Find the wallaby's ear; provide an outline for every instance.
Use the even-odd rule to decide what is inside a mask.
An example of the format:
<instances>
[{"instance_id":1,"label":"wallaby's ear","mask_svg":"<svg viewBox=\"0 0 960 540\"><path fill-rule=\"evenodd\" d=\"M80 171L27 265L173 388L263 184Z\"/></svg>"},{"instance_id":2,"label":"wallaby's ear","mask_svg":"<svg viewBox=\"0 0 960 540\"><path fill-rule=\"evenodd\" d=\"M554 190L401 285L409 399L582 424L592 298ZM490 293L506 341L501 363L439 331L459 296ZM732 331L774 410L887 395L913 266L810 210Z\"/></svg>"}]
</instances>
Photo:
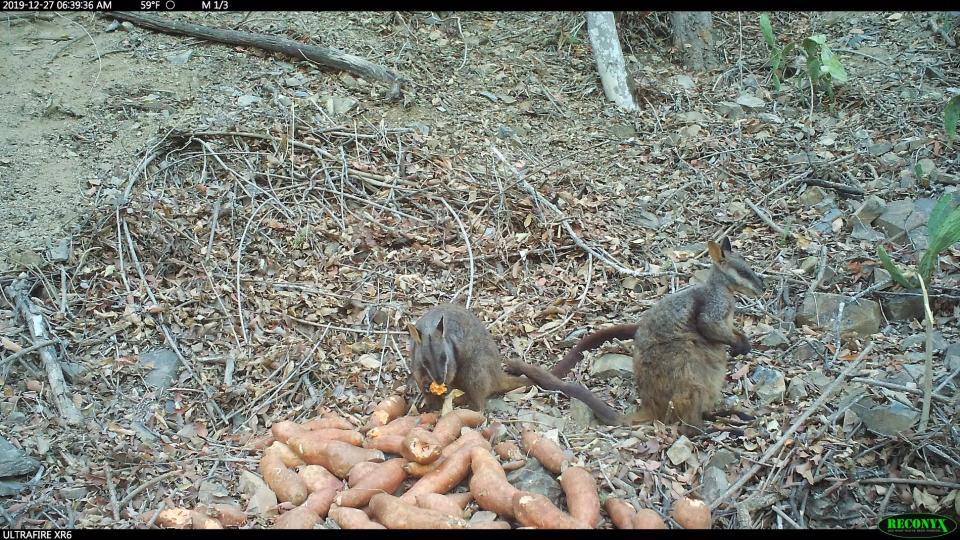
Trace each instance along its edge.
<instances>
[{"instance_id":1,"label":"wallaby's ear","mask_svg":"<svg viewBox=\"0 0 960 540\"><path fill-rule=\"evenodd\" d=\"M730 237L724 237L721 243L721 250L725 253L729 253L733 251L732 248L729 238Z\"/></svg>"},{"instance_id":2,"label":"wallaby's ear","mask_svg":"<svg viewBox=\"0 0 960 540\"><path fill-rule=\"evenodd\" d=\"M445 328L444 324L445 316L441 316L438 320L436 327L436 331L440 332L441 335L445 335Z\"/></svg>"},{"instance_id":3,"label":"wallaby's ear","mask_svg":"<svg viewBox=\"0 0 960 540\"><path fill-rule=\"evenodd\" d=\"M414 324L407 322L407 328L410 335L413 340L417 345L421 345L421 338L419 332Z\"/></svg>"},{"instance_id":4,"label":"wallaby's ear","mask_svg":"<svg viewBox=\"0 0 960 540\"><path fill-rule=\"evenodd\" d=\"M723 252L720 246L714 241L710 240L707 243L709 254L712 260L717 263L721 262L724 258Z\"/></svg>"}]
</instances>

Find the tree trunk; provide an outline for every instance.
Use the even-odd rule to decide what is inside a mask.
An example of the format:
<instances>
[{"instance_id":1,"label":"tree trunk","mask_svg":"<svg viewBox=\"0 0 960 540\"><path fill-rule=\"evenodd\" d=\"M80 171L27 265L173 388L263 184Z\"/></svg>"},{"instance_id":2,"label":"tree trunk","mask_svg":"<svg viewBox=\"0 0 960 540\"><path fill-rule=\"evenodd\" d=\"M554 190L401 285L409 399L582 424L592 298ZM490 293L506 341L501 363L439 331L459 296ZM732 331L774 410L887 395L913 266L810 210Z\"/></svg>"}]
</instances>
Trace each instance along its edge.
<instances>
[{"instance_id":1,"label":"tree trunk","mask_svg":"<svg viewBox=\"0 0 960 540\"><path fill-rule=\"evenodd\" d=\"M586 12L589 39L592 47L597 68L606 97L620 107L627 111L633 111L637 110L628 82L625 63L614 18L613 12Z\"/></svg>"},{"instance_id":2,"label":"tree trunk","mask_svg":"<svg viewBox=\"0 0 960 540\"><path fill-rule=\"evenodd\" d=\"M712 30L712 12L708 11L688 12L673 11L671 15L674 45L682 51L685 65L696 72L717 67L717 57Z\"/></svg>"}]
</instances>

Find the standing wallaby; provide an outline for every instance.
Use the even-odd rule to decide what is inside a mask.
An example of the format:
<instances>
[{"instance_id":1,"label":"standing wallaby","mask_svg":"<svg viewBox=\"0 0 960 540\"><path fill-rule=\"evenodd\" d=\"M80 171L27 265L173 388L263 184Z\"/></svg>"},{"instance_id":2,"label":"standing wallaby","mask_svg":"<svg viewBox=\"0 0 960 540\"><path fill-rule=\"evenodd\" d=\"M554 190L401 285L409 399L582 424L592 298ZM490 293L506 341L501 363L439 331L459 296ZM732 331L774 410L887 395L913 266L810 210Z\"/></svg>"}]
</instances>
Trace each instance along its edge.
<instances>
[{"instance_id":1,"label":"standing wallaby","mask_svg":"<svg viewBox=\"0 0 960 540\"><path fill-rule=\"evenodd\" d=\"M525 374L542 388L561 391L586 403L602 422L610 425L638 423L659 420L670 423L678 420L697 428L703 426L703 416L719 401L726 372L726 346L734 357L747 353L752 349L746 336L734 328L735 292L754 297L762 293L764 286L762 278L755 274L744 259L733 252L728 237L719 244L709 240L707 247L714 264L706 281L665 297L642 315L637 324L623 324L600 330L585 337L550 371L516 360L507 361L508 371ZM633 367L642 408L628 416L619 414L581 385L561 380L582 357L584 352L612 339L628 339L633 337Z\"/></svg>"},{"instance_id":2,"label":"standing wallaby","mask_svg":"<svg viewBox=\"0 0 960 540\"><path fill-rule=\"evenodd\" d=\"M465 400L475 410L482 411L489 396L532 384L527 378L508 375L501 370L499 350L493 338L483 323L470 311L452 304L441 304L430 309L420 317L415 326L408 326L411 337L412 374L429 408L437 408L440 404L440 395L453 388L463 391Z\"/></svg>"}]
</instances>

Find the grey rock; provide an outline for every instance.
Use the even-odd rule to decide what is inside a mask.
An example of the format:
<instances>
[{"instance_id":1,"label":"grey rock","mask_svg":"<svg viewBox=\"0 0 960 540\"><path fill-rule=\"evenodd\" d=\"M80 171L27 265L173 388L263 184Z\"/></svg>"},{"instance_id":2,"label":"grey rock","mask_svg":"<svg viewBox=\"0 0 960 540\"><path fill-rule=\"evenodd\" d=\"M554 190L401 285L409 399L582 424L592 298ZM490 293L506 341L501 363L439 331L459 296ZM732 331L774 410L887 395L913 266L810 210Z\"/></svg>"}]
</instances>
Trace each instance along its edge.
<instances>
[{"instance_id":1,"label":"grey rock","mask_svg":"<svg viewBox=\"0 0 960 540\"><path fill-rule=\"evenodd\" d=\"M189 61L192 56L193 50L189 49L178 53L174 53L166 55L166 58L168 62L174 65L185 65Z\"/></svg>"},{"instance_id":2,"label":"grey rock","mask_svg":"<svg viewBox=\"0 0 960 540\"><path fill-rule=\"evenodd\" d=\"M843 212L837 208L834 207L829 209L821 218L818 222L814 223L811 227L822 235L830 235L834 234L833 226L833 222L838 219L843 217Z\"/></svg>"},{"instance_id":3,"label":"grey rock","mask_svg":"<svg viewBox=\"0 0 960 540\"><path fill-rule=\"evenodd\" d=\"M307 82L303 75L297 74L298 75L291 76L284 79L284 85L291 88L301 87Z\"/></svg>"},{"instance_id":4,"label":"grey rock","mask_svg":"<svg viewBox=\"0 0 960 540\"><path fill-rule=\"evenodd\" d=\"M886 293L881 296L881 303L883 307L883 313L889 321L923 320L925 315L922 297L919 290L910 290L905 292Z\"/></svg>"},{"instance_id":5,"label":"grey rock","mask_svg":"<svg viewBox=\"0 0 960 540\"><path fill-rule=\"evenodd\" d=\"M554 416L527 408L523 408L516 412L518 420L522 422L527 422L542 425L545 429L554 428L563 431L568 422L568 419Z\"/></svg>"},{"instance_id":6,"label":"grey rock","mask_svg":"<svg viewBox=\"0 0 960 540\"><path fill-rule=\"evenodd\" d=\"M881 165L887 168L894 169L902 167L906 164L905 160L896 154L892 152L888 152L882 155L879 160Z\"/></svg>"},{"instance_id":7,"label":"grey rock","mask_svg":"<svg viewBox=\"0 0 960 540\"><path fill-rule=\"evenodd\" d=\"M798 198L799 202L807 206L813 206L823 201L828 198L828 194L823 189L818 186L808 186Z\"/></svg>"},{"instance_id":8,"label":"grey rock","mask_svg":"<svg viewBox=\"0 0 960 540\"><path fill-rule=\"evenodd\" d=\"M516 412L516 407L500 398L490 398L487 402L486 407L490 412L497 413L512 413Z\"/></svg>"},{"instance_id":9,"label":"grey rock","mask_svg":"<svg viewBox=\"0 0 960 540\"><path fill-rule=\"evenodd\" d=\"M947 368L951 372L960 368L960 343L954 343L947 347L944 353L944 362Z\"/></svg>"},{"instance_id":10,"label":"grey rock","mask_svg":"<svg viewBox=\"0 0 960 540\"><path fill-rule=\"evenodd\" d=\"M251 95L242 95L237 98L238 106L245 107L254 104L262 100L260 97Z\"/></svg>"},{"instance_id":11,"label":"grey rock","mask_svg":"<svg viewBox=\"0 0 960 540\"><path fill-rule=\"evenodd\" d=\"M907 240L907 233L924 225L929 217L929 212L918 211L918 202L906 199L889 202L882 214L876 218L874 225L887 236L888 240L895 243L902 244ZM924 208L923 203L920 203L919 208Z\"/></svg>"},{"instance_id":12,"label":"grey rock","mask_svg":"<svg viewBox=\"0 0 960 540\"><path fill-rule=\"evenodd\" d=\"M704 470L701 479L701 495L705 501L713 501L727 490L730 484L728 477L723 469L714 467Z\"/></svg>"},{"instance_id":13,"label":"grey rock","mask_svg":"<svg viewBox=\"0 0 960 540\"><path fill-rule=\"evenodd\" d=\"M584 403L578 399L570 399L570 420L576 425L582 428L588 428L597 425L598 423L592 410Z\"/></svg>"},{"instance_id":14,"label":"grey rock","mask_svg":"<svg viewBox=\"0 0 960 540\"><path fill-rule=\"evenodd\" d=\"M683 122L689 124L702 124L708 122L708 118L700 111L690 111L688 112L681 113L676 116Z\"/></svg>"},{"instance_id":15,"label":"grey rock","mask_svg":"<svg viewBox=\"0 0 960 540\"><path fill-rule=\"evenodd\" d=\"M737 98L736 103L744 107L752 109L759 109L765 107L765 101L762 99L752 95L747 94L743 94Z\"/></svg>"},{"instance_id":16,"label":"grey rock","mask_svg":"<svg viewBox=\"0 0 960 540\"><path fill-rule=\"evenodd\" d=\"M781 348L787 346L789 343L788 337L778 330L772 330L765 335L760 339L760 343L769 348Z\"/></svg>"},{"instance_id":17,"label":"grey rock","mask_svg":"<svg viewBox=\"0 0 960 540\"><path fill-rule=\"evenodd\" d=\"M247 470L242 470L239 481L239 487L241 491L249 496L249 500L246 511L255 515L267 517L277 513L276 507L278 503L275 493L268 487L261 477Z\"/></svg>"},{"instance_id":18,"label":"grey rock","mask_svg":"<svg viewBox=\"0 0 960 540\"><path fill-rule=\"evenodd\" d=\"M738 462L739 461L736 455L729 450L721 448L712 455L705 466L705 470L714 468L724 470L730 465Z\"/></svg>"},{"instance_id":19,"label":"grey rock","mask_svg":"<svg viewBox=\"0 0 960 540\"><path fill-rule=\"evenodd\" d=\"M799 400L807 397L809 393L806 388L806 383L802 377L793 377L787 387L786 394L787 397L793 400Z\"/></svg>"},{"instance_id":20,"label":"grey rock","mask_svg":"<svg viewBox=\"0 0 960 540\"><path fill-rule=\"evenodd\" d=\"M668 449L666 453L673 465L678 465L685 462L693 456L694 450L694 445L685 435L681 435Z\"/></svg>"},{"instance_id":21,"label":"grey rock","mask_svg":"<svg viewBox=\"0 0 960 540\"><path fill-rule=\"evenodd\" d=\"M499 516L494 512L482 510L474 513L469 519L469 523L476 523L491 522L496 520Z\"/></svg>"},{"instance_id":22,"label":"grey rock","mask_svg":"<svg viewBox=\"0 0 960 540\"><path fill-rule=\"evenodd\" d=\"M0 480L0 497L14 496L29 488L29 484L26 482L21 482L6 480Z\"/></svg>"},{"instance_id":23,"label":"grey rock","mask_svg":"<svg viewBox=\"0 0 960 540\"><path fill-rule=\"evenodd\" d=\"M879 331L882 315L880 304L874 301L861 298L854 302L850 302L848 297L835 294L814 292L806 295L796 318L797 325L806 325L812 328L824 330L833 330L841 301L845 302L843 318L840 322L840 333L853 333L861 337L874 334Z\"/></svg>"},{"instance_id":24,"label":"grey rock","mask_svg":"<svg viewBox=\"0 0 960 540\"><path fill-rule=\"evenodd\" d=\"M144 378L145 382L148 386L160 389L164 389L170 387L174 380L179 364L178 358L172 350L168 349L158 349L142 354L140 358L139 364L141 368L152 370Z\"/></svg>"},{"instance_id":25,"label":"grey rock","mask_svg":"<svg viewBox=\"0 0 960 540\"><path fill-rule=\"evenodd\" d=\"M896 402L890 405L878 406L869 409L860 415L867 429L877 434L891 436L906 430L913 426L919 417L919 412Z\"/></svg>"},{"instance_id":26,"label":"grey rock","mask_svg":"<svg viewBox=\"0 0 960 540\"><path fill-rule=\"evenodd\" d=\"M594 358L589 368L590 375L602 378L614 376L630 376L633 372L633 357L623 354L609 353Z\"/></svg>"},{"instance_id":27,"label":"grey rock","mask_svg":"<svg viewBox=\"0 0 960 540\"><path fill-rule=\"evenodd\" d=\"M909 137L897 143L894 147L894 151L899 152L912 151L920 149L926 142L926 138L914 136L915 137Z\"/></svg>"},{"instance_id":28,"label":"grey rock","mask_svg":"<svg viewBox=\"0 0 960 540\"><path fill-rule=\"evenodd\" d=\"M638 136L634 126L625 124L615 124L609 127L609 131L612 136L619 139L628 139Z\"/></svg>"},{"instance_id":29,"label":"grey rock","mask_svg":"<svg viewBox=\"0 0 960 540\"><path fill-rule=\"evenodd\" d=\"M886 236L869 225L864 225L860 223L855 223L851 233L851 237L858 240L862 240L870 242L880 242L886 238Z\"/></svg>"},{"instance_id":30,"label":"grey rock","mask_svg":"<svg viewBox=\"0 0 960 540\"><path fill-rule=\"evenodd\" d=\"M342 115L348 112L359 104L359 101L351 97L331 96L327 96L324 101L324 105L328 114L333 115Z\"/></svg>"},{"instance_id":31,"label":"grey rock","mask_svg":"<svg viewBox=\"0 0 960 540\"><path fill-rule=\"evenodd\" d=\"M877 157L885 154L891 151L894 145L887 143L878 143L872 145L868 147L868 151L872 156Z\"/></svg>"},{"instance_id":32,"label":"grey rock","mask_svg":"<svg viewBox=\"0 0 960 540\"><path fill-rule=\"evenodd\" d=\"M497 128L496 137L502 139L508 139L512 137L516 134L515 130L508 126L502 125Z\"/></svg>"},{"instance_id":33,"label":"grey rock","mask_svg":"<svg viewBox=\"0 0 960 540\"><path fill-rule=\"evenodd\" d=\"M872 195L865 198L858 209L854 213L854 223L858 222L866 226L868 226L883 213L886 208L886 202L878 197Z\"/></svg>"},{"instance_id":34,"label":"grey rock","mask_svg":"<svg viewBox=\"0 0 960 540\"><path fill-rule=\"evenodd\" d=\"M66 237L58 242L47 250L47 256L51 261L58 262L67 261L72 253L72 238Z\"/></svg>"},{"instance_id":35,"label":"grey rock","mask_svg":"<svg viewBox=\"0 0 960 540\"><path fill-rule=\"evenodd\" d=\"M778 370L769 368L762 366L758 366L754 371L750 378L755 383L754 391L763 404L769 404L782 399L786 389L784 374Z\"/></svg>"},{"instance_id":36,"label":"grey rock","mask_svg":"<svg viewBox=\"0 0 960 540\"><path fill-rule=\"evenodd\" d=\"M883 268L875 267L873 270L873 284L875 285L884 282L891 282L891 276L889 272Z\"/></svg>"},{"instance_id":37,"label":"grey rock","mask_svg":"<svg viewBox=\"0 0 960 540\"><path fill-rule=\"evenodd\" d=\"M918 346L921 350L925 350L926 344L926 333L919 333L906 337L901 343L901 350L905 351ZM948 345L942 334L938 331L934 331L932 334L932 345L935 352L943 351Z\"/></svg>"},{"instance_id":38,"label":"grey rock","mask_svg":"<svg viewBox=\"0 0 960 540\"><path fill-rule=\"evenodd\" d=\"M721 400L721 409L726 410L732 410L737 408L740 404L740 400L738 396L734 395L726 395Z\"/></svg>"},{"instance_id":39,"label":"grey rock","mask_svg":"<svg viewBox=\"0 0 960 540\"><path fill-rule=\"evenodd\" d=\"M676 85L681 87L685 89L693 89L695 86L695 82L691 76L687 75L681 74L673 77L672 80Z\"/></svg>"},{"instance_id":40,"label":"grey rock","mask_svg":"<svg viewBox=\"0 0 960 540\"><path fill-rule=\"evenodd\" d=\"M744 112L742 107L737 103L726 101L722 101L717 104L716 109L722 115L733 120L737 120L744 117Z\"/></svg>"},{"instance_id":41,"label":"grey rock","mask_svg":"<svg viewBox=\"0 0 960 540\"><path fill-rule=\"evenodd\" d=\"M758 118L762 121L769 124L781 124L785 121L781 117L775 114L769 113L759 113Z\"/></svg>"},{"instance_id":42,"label":"grey rock","mask_svg":"<svg viewBox=\"0 0 960 540\"><path fill-rule=\"evenodd\" d=\"M63 498L69 500L75 500L80 499L86 496L89 491L86 486L67 486L69 487L59 488L59 495Z\"/></svg>"},{"instance_id":43,"label":"grey rock","mask_svg":"<svg viewBox=\"0 0 960 540\"><path fill-rule=\"evenodd\" d=\"M25 475L34 473L40 467L40 463L12 445L6 438L0 436L0 478Z\"/></svg>"},{"instance_id":44,"label":"grey rock","mask_svg":"<svg viewBox=\"0 0 960 540\"><path fill-rule=\"evenodd\" d=\"M563 494L562 488L556 478L548 471L535 459L528 459L524 466L507 474L507 478L508 482L518 489L523 491L527 491L545 496L560 508L560 501Z\"/></svg>"},{"instance_id":45,"label":"grey rock","mask_svg":"<svg viewBox=\"0 0 960 540\"><path fill-rule=\"evenodd\" d=\"M917 164L920 174L925 177L930 176L936 171L936 166L933 160L928 158L920 159Z\"/></svg>"}]
</instances>

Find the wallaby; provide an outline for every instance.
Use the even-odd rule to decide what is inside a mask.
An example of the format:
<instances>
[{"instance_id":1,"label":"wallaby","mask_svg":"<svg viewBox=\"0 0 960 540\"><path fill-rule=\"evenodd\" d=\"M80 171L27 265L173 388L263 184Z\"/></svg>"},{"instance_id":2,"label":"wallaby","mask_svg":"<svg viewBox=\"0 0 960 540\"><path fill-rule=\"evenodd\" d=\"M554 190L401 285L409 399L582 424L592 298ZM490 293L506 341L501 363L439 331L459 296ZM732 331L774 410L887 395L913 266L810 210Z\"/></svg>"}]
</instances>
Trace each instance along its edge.
<instances>
[{"instance_id":1,"label":"wallaby","mask_svg":"<svg viewBox=\"0 0 960 540\"><path fill-rule=\"evenodd\" d=\"M585 337L550 371L516 360L507 360L508 371L525 375L543 388L560 391L585 402L595 413L599 420L609 425L630 424L659 420L670 423L678 420L695 428L702 428L704 415L719 401L726 372L726 346L730 346L732 356L746 354L752 349L745 335L734 328L735 292L754 297L762 293L764 286L762 278L752 271L747 262L733 251L728 237L719 244L709 240L707 249L714 264L706 281L667 296L641 315L637 324L624 324L602 329ZM603 402L582 385L561 380L583 356L583 352L597 347L608 340L633 338L633 365L641 407L636 413L621 415Z\"/></svg>"},{"instance_id":2,"label":"wallaby","mask_svg":"<svg viewBox=\"0 0 960 540\"><path fill-rule=\"evenodd\" d=\"M473 410L482 411L489 396L533 384L525 377L519 377L506 374L501 367L498 347L490 333L477 316L462 307L450 304L440 304L430 309L422 315L415 325L407 326L411 336L412 375L418 387L424 396L427 407L434 409L439 407L442 395L449 389L457 388L465 393L463 397Z\"/></svg>"}]
</instances>

